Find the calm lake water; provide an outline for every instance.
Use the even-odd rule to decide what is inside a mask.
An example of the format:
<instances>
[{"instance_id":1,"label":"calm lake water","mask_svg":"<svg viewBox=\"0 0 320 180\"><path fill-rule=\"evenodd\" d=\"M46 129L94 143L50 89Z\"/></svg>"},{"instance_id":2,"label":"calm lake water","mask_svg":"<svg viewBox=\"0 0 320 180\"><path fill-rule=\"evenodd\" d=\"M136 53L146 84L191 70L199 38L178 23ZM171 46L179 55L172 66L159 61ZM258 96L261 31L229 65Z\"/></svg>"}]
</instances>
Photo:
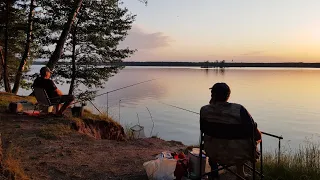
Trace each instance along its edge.
<instances>
[{"instance_id":1,"label":"calm lake water","mask_svg":"<svg viewBox=\"0 0 320 180\"><path fill-rule=\"evenodd\" d=\"M231 90L230 102L235 102L244 105L258 124L260 130L278 135L282 135L285 139L282 144L293 149L297 147L309 138L313 141L318 141L320 129L320 69L302 69L288 68L284 69L274 68L228 68L223 70L194 68L146 67L127 67L114 76L110 78L106 85L106 88L100 91L99 94L125 86L150 79L156 79L156 80L114 92L108 94L109 112L113 118L125 126L132 126L139 123L145 127L145 133L148 137L153 125L149 114L147 108L149 108L155 124L152 134L167 140L177 140L189 145L198 144L199 140L199 115L168 106L161 103L162 102L170 104L194 111L199 112L201 106L208 104L210 97L210 91L208 88L217 82L225 82L230 86ZM105 95L95 99L94 103L100 110L106 112L107 96ZM266 148L271 149L277 147L277 140L269 137L263 136L264 144ZM32 72L38 72L41 66L32 66ZM69 86L58 85L67 94ZM30 91L21 91L20 94L28 94Z\"/></svg>"}]
</instances>

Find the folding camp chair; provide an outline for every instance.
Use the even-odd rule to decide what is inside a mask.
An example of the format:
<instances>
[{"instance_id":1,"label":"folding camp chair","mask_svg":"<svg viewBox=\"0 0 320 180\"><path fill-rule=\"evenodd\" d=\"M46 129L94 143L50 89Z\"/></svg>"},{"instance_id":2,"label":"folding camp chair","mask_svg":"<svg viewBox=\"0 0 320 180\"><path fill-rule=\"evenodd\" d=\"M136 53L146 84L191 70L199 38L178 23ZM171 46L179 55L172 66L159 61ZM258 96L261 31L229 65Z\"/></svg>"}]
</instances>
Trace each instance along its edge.
<instances>
[{"instance_id":1,"label":"folding camp chair","mask_svg":"<svg viewBox=\"0 0 320 180\"><path fill-rule=\"evenodd\" d=\"M34 90L34 94L36 98L37 102L35 105L33 113L34 113L36 109L41 109L39 108L45 106L43 107L49 108L51 106L58 105L59 103L60 97L50 98L48 96L45 90L46 89L40 88L35 87ZM54 99L58 99L58 101L57 101L52 102L50 101Z\"/></svg>"},{"instance_id":2,"label":"folding camp chair","mask_svg":"<svg viewBox=\"0 0 320 180\"><path fill-rule=\"evenodd\" d=\"M252 179L255 180L257 174L262 180L264 176L263 174L262 153L262 142L260 142L260 172L256 170L256 143L254 138L255 134L256 124L228 124L209 122L204 120L200 120L201 139L200 140L200 157L202 157L202 152L204 148L204 137L205 135L213 138L225 140L246 140L250 141L251 147L250 146L251 152L248 152L248 157L251 157L247 159L246 158L246 162L251 162L252 166L245 164L244 165L252 171ZM219 177L219 171L224 169L230 172L236 176L240 179L247 180L235 172L234 172L228 168L237 164L223 164L218 162L214 162L215 166L211 167L211 172L207 173L201 175L201 177L208 175L210 177ZM202 158L200 158L200 172L202 172L202 162ZM209 159L210 161L210 156Z\"/></svg>"}]
</instances>

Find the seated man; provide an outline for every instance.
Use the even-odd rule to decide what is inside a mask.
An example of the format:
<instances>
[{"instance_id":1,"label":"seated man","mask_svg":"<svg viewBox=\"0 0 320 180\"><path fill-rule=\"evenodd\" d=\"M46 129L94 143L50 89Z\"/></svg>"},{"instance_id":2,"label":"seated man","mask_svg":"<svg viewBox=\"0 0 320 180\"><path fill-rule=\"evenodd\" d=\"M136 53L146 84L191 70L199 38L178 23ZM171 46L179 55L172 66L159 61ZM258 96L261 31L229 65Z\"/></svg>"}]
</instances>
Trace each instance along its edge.
<instances>
[{"instance_id":1,"label":"seated man","mask_svg":"<svg viewBox=\"0 0 320 180\"><path fill-rule=\"evenodd\" d=\"M231 92L229 86L225 83L215 83L211 89L211 99L208 105L203 106L200 111L200 121L204 121L217 123L232 124L255 124L251 116L245 108L241 104L231 103L227 102L229 98ZM240 176L245 177L244 168L243 164L252 157L252 141L248 139L240 139L236 140L220 139L204 135L204 149L207 155L210 159L210 165L214 165L214 163L218 162L222 164L237 164L237 172ZM261 141L261 134L259 130L255 127L255 138L256 142Z\"/></svg>"},{"instance_id":2,"label":"seated man","mask_svg":"<svg viewBox=\"0 0 320 180\"><path fill-rule=\"evenodd\" d=\"M34 89L34 87L43 88L46 92L52 103L59 103L56 107L56 115L61 116L62 116L62 114L72 102L74 100L74 96L72 95L63 95L63 93L59 90L51 79L50 79L52 71L47 67L42 67L40 70L40 77L37 77L34 82L32 86ZM64 103L61 109L60 108L60 107L62 103Z\"/></svg>"}]
</instances>

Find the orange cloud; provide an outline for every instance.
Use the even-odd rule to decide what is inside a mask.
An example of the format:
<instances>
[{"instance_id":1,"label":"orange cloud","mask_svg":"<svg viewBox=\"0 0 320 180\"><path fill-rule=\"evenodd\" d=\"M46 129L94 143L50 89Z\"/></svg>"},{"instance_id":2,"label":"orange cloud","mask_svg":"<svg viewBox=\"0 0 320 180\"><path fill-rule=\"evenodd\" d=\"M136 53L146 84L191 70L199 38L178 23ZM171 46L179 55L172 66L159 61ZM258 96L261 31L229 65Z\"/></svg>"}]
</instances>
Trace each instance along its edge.
<instances>
[{"instance_id":1,"label":"orange cloud","mask_svg":"<svg viewBox=\"0 0 320 180\"><path fill-rule=\"evenodd\" d=\"M154 32L150 33L145 31L137 26L133 26L131 30L128 32L128 36L126 38L120 45L122 47L129 47L132 49L142 50L147 49L154 49L162 47L168 47L171 40L171 38L170 37L161 32Z\"/></svg>"}]
</instances>

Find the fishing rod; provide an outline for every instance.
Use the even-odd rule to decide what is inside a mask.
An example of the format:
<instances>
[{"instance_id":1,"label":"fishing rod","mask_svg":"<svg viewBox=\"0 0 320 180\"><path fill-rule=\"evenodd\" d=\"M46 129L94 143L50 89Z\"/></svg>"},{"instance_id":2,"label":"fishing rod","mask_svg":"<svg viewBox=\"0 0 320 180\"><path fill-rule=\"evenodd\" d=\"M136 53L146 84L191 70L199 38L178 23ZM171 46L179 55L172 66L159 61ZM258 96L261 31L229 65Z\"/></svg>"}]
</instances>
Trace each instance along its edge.
<instances>
[{"instance_id":1,"label":"fishing rod","mask_svg":"<svg viewBox=\"0 0 320 180\"><path fill-rule=\"evenodd\" d=\"M193 111L183 108L169 104L161 102L160 100L159 103L169 106L179 109L183 110L196 114L200 115L200 113Z\"/></svg>"},{"instance_id":2,"label":"fishing rod","mask_svg":"<svg viewBox=\"0 0 320 180\"><path fill-rule=\"evenodd\" d=\"M200 115L200 113L193 111L183 108L173 105L161 102L160 100L159 103L172 107L182 110L190 112L196 114ZM261 131L262 134L276 138L280 140L284 138L282 136L278 136L273 134Z\"/></svg>"},{"instance_id":3,"label":"fishing rod","mask_svg":"<svg viewBox=\"0 0 320 180\"><path fill-rule=\"evenodd\" d=\"M127 88L141 84L152 81L157 80L155 79L152 79L148 80L136 83L122 87L106 92L98 95L94 96L94 98L104 95L107 95L107 114L109 114L108 111L109 107L108 102L108 94L113 92ZM84 101L80 99L80 100L77 101L71 104L71 105L74 104L78 103L82 101ZM95 108L97 109L96 106ZM98 111L100 112L99 109Z\"/></svg>"},{"instance_id":4,"label":"fishing rod","mask_svg":"<svg viewBox=\"0 0 320 180\"><path fill-rule=\"evenodd\" d=\"M116 89L103 93L95 96L96 97L98 97L109 93L117 91L123 89L137 85L141 84L155 80L157 79L151 79L149 80L148 80L140 82L126 86Z\"/></svg>"}]
</instances>

